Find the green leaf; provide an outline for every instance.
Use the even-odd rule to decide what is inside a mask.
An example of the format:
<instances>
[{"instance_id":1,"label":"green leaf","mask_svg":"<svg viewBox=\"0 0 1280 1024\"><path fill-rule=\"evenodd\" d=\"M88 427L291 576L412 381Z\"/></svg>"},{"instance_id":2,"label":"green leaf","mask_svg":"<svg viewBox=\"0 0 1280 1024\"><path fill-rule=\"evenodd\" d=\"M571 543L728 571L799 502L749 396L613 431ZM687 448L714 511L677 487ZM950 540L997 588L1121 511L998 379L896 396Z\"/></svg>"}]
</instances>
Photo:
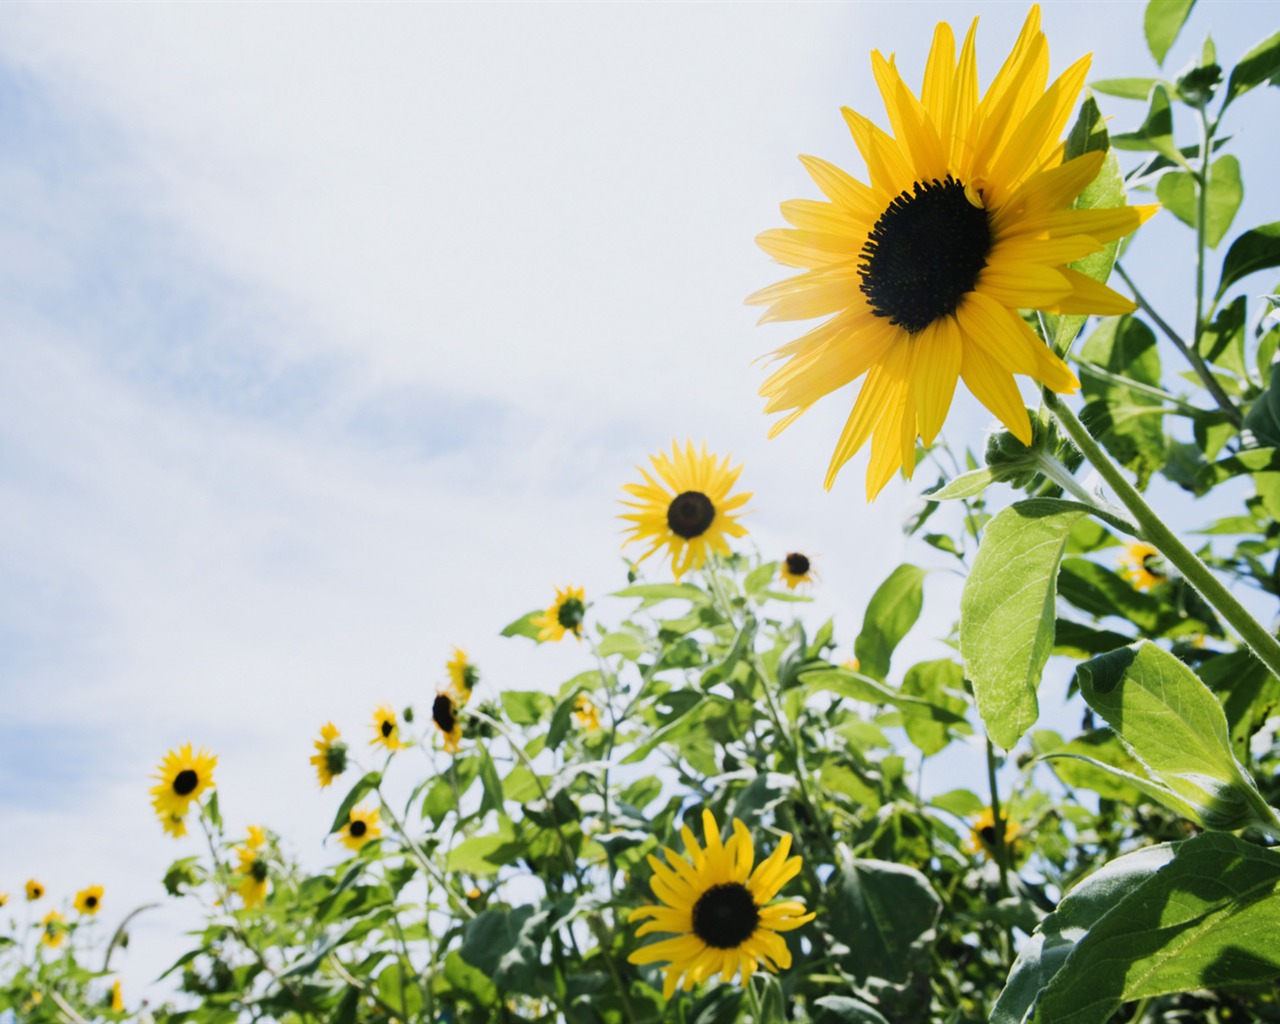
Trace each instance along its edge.
<instances>
[{"instance_id":1,"label":"green leaf","mask_svg":"<svg viewBox=\"0 0 1280 1024\"><path fill-rule=\"evenodd\" d=\"M1229 229L1243 197L1239 161L1233 155L1224 155L1211 165L1209 185L1206 195L1206 239L1211 249L1216 247ZM1160 177L1156 190L1157 198L1168 210L1193 229L1197 227L1199 218L1198 189L1194 175L1185 171L1169 171Z\"/></svg>"},{"instance_id":2,"label":"green leaf","mask_svg":"<svg viewBox=\"0 0 1280 1024\"><path fill-rule=\"evenodd\" d=\"M409 1020L417 1019L422 1012L424 1001L421 989L417 983L418 976L416 971L398 961L388 964L378 975L374 983L379 999L384 1003L397 1009L400 1014L400 1019Z\"/></svg>"},{"instance_id":3,"label":"green leaf","mask_svg":"<svg viewBox=\"0 0 1280 1024\"><path fill-rule=\"evenodd\" d=\"M1091 510L1081 504L1051 499L1030 499L1003 510L989 522L961 597L960 644L968 676L972 682L979 711L994 742L1009 750L1038 717L1037 691L1042 671L1053 646L1057 572L1070 529Z\"/></svg>"},{"instance_id":4,"label":"green leaf","mask_svg":"<svg viewBox=\"0 0 1280 1024\"><path fill-rule=\"evenodd\" d=\"M991 469L985 467L959 475L937 490L927 493L922 497L931 502L962 499L977 496L991 483L996 480L996 475Z\"/></svg>"},{"instance_id":5,"label":"green leaf","mask_svg":"<svg viewBox=\"0 0 1280 1024\"><path fill-rule=\"evenodd\" d=\"M535 609L518 618L502 629L500 636L508 637L521 636L537 640L542 627L533 624L533 619L543 615L546 609Z\"/></svg>"},{"instance_id":6,"label":"green leaf","mask_svg":"<svg viewBox=\"0 0 1280 1024\"><path fill-rule=\"evenodd\" d=\"M1132 78L1105 79L1091 82L1090 87L1097 92L1122 98L1141 100L1147 99L1151 90L1160 80L1153 78Z\"/></svg>"},{"instance_id":7,"label":"green leaf","mask_svg":"<svg viewBox=\"0 0 1280 1024\"><path fill-rule=\"evenodd\" d=\"M558 703L552 716L548 729L546 744L547 749L555 751L568 733L572 722L572 714L583 691L579 689L575 689Z\"/></svg>"},{"instance_id":8,"label":"green leaf","mask_svg":"<svg viewBox=\"0 0 1280 1024\"><path fill-rule=\"evenodd\" d=\"M481 971L501 989L529 994L537 994L536 978L542 969L541 948L550 931L563 917L562 909L550 904L539 907L523 906L510 910L486 910L466 925L460 952L464 960Z\"/></svg>"},{"instance_id":9,"label":"green leaf","mask_svg":"<svg viewBox=\"0 0 1280 1024\"><path fill-rule=\"evenodd\" d=\"M1081 558L1068 558L1063 561L1058 579L1059 592L1063 598L1078 608L1100 618L1112 615L1126 619L1145 632L1158 632L1161 618L1161 605L1158 599L1138 590L1116 573L1097 563Z\"/></svg>"},{"instance_id":10,"label":"green leaf","mask_svg":"<svg viewBox=\"0 0 1280 1024\"><path fill-rule=\"evenodd\" d=\"M1129 890L1086 931L1041 995L1035 1019L1044 1024L1104 1024L1123 1003L1186 991L1268 983L1280 976L1280 951L1275 938L1280 929L1280 854L1245 842L1231 835L1209 833L1172 845L1173 858L1148 877L1131 877Z\"/></svg>"},{"instance_id":11,"label":"green leaf","mask_svg":"<svg viewBox=\"0 0 1280 1024\"><path fill-rule=\"evenodd\" d=\"M469 964L462 958L458 950L451 950L445 958L443 976L437 975L432 984L443 992L460 994L479 1003L483 1007L494 1006L498 1000L498 994L496 988L486 975Z\"/></svg>"},{"instance_id":12,"label":"green leaf","mask_svg":"<svg viewBox=\"0 0 1280 1024\"><path fill-rule=\"evenodd\" d=\"M944 708L963 718L968 706L963 687L964 674L962 667L948 658L916 664L906 671L901 688L904 694L927 700L932 706ZM925 756L932 756L947 747L956 732L945 723L923 716L914 715L906 718L903 724L908 737Z\"/></svg>"},{"instance_id":13,"label":"green leaf","mask_svg":"<svg viewBox=\"0 0 1280 1024\"><path fill-rule=\"evenodd\" d=\"M1229 371L1243 380L1248 378L1245 356L1247 305L1246 296L1237 296L1229 305L1219 310L1214 320L1201 334L1196 346L1201 356L1216 366Z\"/></svg>"},{"instance_id":14,"label":"green leaf","mask_svg":"<svg viewBox=\"0 0 1280 1024\"><path fill-rule=\"evenodd\" d=\"M892 652L917 620L922 610L924 570L909 564L904 564L897 567L877 589L869 602L861 631L855 641L854 651L863 674L882 681L888 674Z\"/></svg>"},{"instance_id":15,"label":"green leaf","mask_svg":"<svg viewBox=\"0 0 1280 1024\"><path fill-rule=\"evenodd\" d=\"M1149 0L1144 16L1144 31L1148 47L1157 64L1161 65L1185 23L1196 0Z\"/></svg>"},{"instance_id":16,"label":"green leaf","mask_svg":"<svg viewBox=\"0 0 1280 1024\"><path fill-rule=\"evenodd\" d=\"M464 872L479 876L494 875L503 866L512 863L524 853L524 846L517 842L510 819L501 818L497 833L468 838L448 852L445 867L449 873Z\"/></svg>"},{"instance_id":17,"label":"green leaf","mask_svg":"<svg viewBox=\"0 0 1280 1024\"><path fill-rule=\"evenodd\" d=\"M850 699L877 706L884 705L895 707L907 718L916 718L949 726L967 725L967 720L962 712L898 690L881 682L840 667L829 667L801 673L801 680L811 693L821 691L831 692Z\"/></svg>"},{"instance_id":18,"label":"green leaf","mask_svg":"<svg viewBox=\"0 0 1280 1024\"><path fill-rule=\"evenodd\" d=\"M1101 630L1066 619L1058 618L1055 623L1054 646L1054 654L1064 654L1079 658L1086 658L1128 645L1134 641L1134 636L1107 630ZM1060 573L1059 580L1060 589L1062 577Z\"/></svg>"},{"instance_id":19,"label":"green leaf","mask_svg":"<svg viewBox=\"0 0 1280 1024\"><path fill-rule=\"evenodd\" d=\"M1186 168L1187 160L1174 142L1172 109L1166 86L1161 83L1154 86L1147 115L1143 123L1136 131L1111 136L1111 143L1116 150L1155 151L1176 165Z\"/></svg>"},{"instance_id":20,"label":"green leaf","mask_svg":"<svg viewBox=\"0 0 1280 1024\"><path fill-rule=\"evenodd\" d=\"M605 635L598 643L597 650L602 657L618 654L627 660L636 661L645 651L644 642L638 637L630 633L614 632Z\"/></svg>"},{"instance_id":21,"label":"green leaf","mask_svg":"<svg viewBox=\"0 0 1280 1024\"><path fill-rule=\"evenodd\" d=\"M1111 652L1078 666L1075 677L1085 701L1104 718L1148 775L1178 799L1162 801L1184 815L1190 806L1192 819L1210 829L1237 829L1260 822L1271 825L1275 818L1232 750L1224 710L1214 695L1186 665L1153 643L1147 642Z\"/></svg>"},{"instance_id":22,"label":"green leaf","mask_svg":"<svg viewBox=\"0 0 1280 1024\"><path fill-rule=\"evenodd\" d=\"M1245 232L1234 240L1224 260L1220 282L1214 300L1219 301L1227 290L1238 281L1258 271L1280 266L1280 222L1274 222Z\"/></svg>"},{"instance_id":23,"label":"green leaf","mask_svg":"<svg viewBox=\"0 0 1280 1024\"><path fill-rule=\"evenodd\" d=\"M743 582L744 591L749 595L757 595L768 588L769 584L778 576L780 562L775 561L763 563L749 572Z\"/></svg>"},{"instance_id":24,"label":"green leaf","mask_svg":"<svg viewBox=\"0 0 1280 1024\"><path fill-rule=\"evenodd\" d=\"M1174 850L1167 844L1147 848L1116 858L1080 883L1065 896L1056 909L1043 920L1020 952L990 1017L990 1024L1024 1024L1040 993L1046 988L1074 950L1078 939L1122 900L1172 859Z\"/></svg>"},{"instance_id":25,"label":"green leaf","mask_svg":"<svg viewBox=\"0 0 1280 1024\"><path fill-rule=\"evenodd\" d=\"M362 797L380 785L382 777L381 772L371 771L358 780L348 792L339 806L329 833L334 834L349 823L351 810Z\"/></svg>"},{"instance_id":26,"label":"green leaf","mask_svg":"<svg viewBox=\"0 0 1280 1024\"><path fill-rule=\"evenodd\" d=\"M835 995L818 997L814 1002L823 1011L815 1017L814 1024L888 1024L886 1018L868 1004L854 997Z\"/></svg>"},{"instance_id":27,"label":"green leaf","mask_svg":"<svg viewBox=\"0 0 1280 1024\"><path fill-rule=\"evenodd\" d=\"M1264 83L1275 85L1280 83L1280 30L1254 47L1244 55L1231 73L1223 108L1240 95Z\"/></svg>"},{"instance_id":28,"label":"green leaf","mask_svg":"<svg viewBox=\"0 0 1280 1024\"><path fill-rule=\"evenodd\" d=\"M492 809L502 814L504 805L504 797L502 784L495 765L485 744L477 744L477 750L479 757L479 776L482 785L483 795L479 812L482 816L487 810Z\"/></svg>"},{"instance_id":29,"label":"green leaf","mask_svg":"<svg viewBox=\"0 0 1280 1024\"><path fill-rule=\"evenodd\" d=\"M534 725L545 721L553 706L554 701L549 694L535 691L502 690L500 697L505 713L512 723L519 725Z\"/></svg>"},{"instance_id":30,"label":"green leaf","mask_svg":"<svg viewBox=\"0 0 1280 1024\"><path fill-rule=\"evenodd\" d=\"M634 585L615 592L609 596L641 599L641 607L646 608L665 600L685 600L698 604L710 604L710 596L703 590L691 584L683 583L672 583L668 584L654 584Z\"/></svg>"},{"instance_id":31,"label":"green leaf","mask_svg":"<svg viewBox=\"0 0 1280 1024\"><path fill-rule=\"evenodd\" d=\"M1166 463L1166 446L1160 412L1164 407L1159 400L1138 389L1125 386L1115 381L1085 374L1081 387L1089 402L1081 416L1091 432L1121 464L1135 473L1139 490L1145 489L1151 475ZM1087 340L1080 353L1081 360L1098 366L1115 375L1146 385L1160 386L1161 368L1155 336L1146 323L1131 316L1103 320Z\"/></svg>"},{"instance_id":32,"label":"green leaf","mask_svg":"<svg viewBox=\"0 0 1280 1024\"><path fill-rule=\"evenodd\" d=\"M1275 448L1280 447L1280 375L1273 375L1266 391L1255 400L1244 417L1244 428L1253 434L1252 446Z\"/></svg>"},{"instance_id":33,"label":"green leaf","mask_svg":"<svg viewBox=\"0 0 1280 1024\"><path fill-rule=\"evenodd\" d=\"M1142 767L1124 748L1111 729L1097 729L1083 734L1064 744L1056 734L1038 731L1033 734L1033 749L1066 785L1090 790L1107 799L1121 801L1131 806L1139 802L1143 790L1128 778L1117 775L1116 771L1140 778L1144 777Z\"/></svg>"},{"instance_id":34,"label":"green leaf","mask_svg":"<svg viewBox=\"0 0 1280 1024\"><path fill-rule=\"evenodd\" d=\"M855 859L843 844L837 850L838 868L828 885L826 924L834 938L856 952L847 962L848 967L860 980L881 979L898 984L906 983L915 972L927 970L930 949L941 904L925 877L910 866L875 860Z\"/></svg>"}]
</instances>

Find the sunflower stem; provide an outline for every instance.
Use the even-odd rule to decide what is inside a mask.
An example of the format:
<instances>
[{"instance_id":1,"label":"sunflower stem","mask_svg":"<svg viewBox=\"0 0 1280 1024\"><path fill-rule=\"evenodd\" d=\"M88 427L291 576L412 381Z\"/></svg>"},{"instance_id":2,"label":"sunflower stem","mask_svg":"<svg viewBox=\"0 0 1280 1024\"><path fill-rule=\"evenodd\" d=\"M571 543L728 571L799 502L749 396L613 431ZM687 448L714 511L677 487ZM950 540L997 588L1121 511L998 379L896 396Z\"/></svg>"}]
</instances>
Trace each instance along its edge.
<instances>
[{"instance_id":1,"label":"sunflower stem","mask_svg":"<svg viewBox=\"0 0 1280 1024\"><path fill-rule=\"evenodd\" d=\"M1200 595L1223 616L1253 653L1275 675L1280 677L1280 642L1249 613L1227 588L1155 513L1115 463L1058 395L1045 388L1043 400L1071 438L1128 510L1138 527L1137 537L1154 545Z\"/></svg>"},{"instance_id":2,"label":"sunflower stem","mask_svg":"<svg viewBox=\"0 0 1280 1024\"><path fill-rule=\"evenodd\" d=\"M447 881L413 838L409 836L407 830L387 801L381 791L380 787L374 787L374 791L378 796L381 811L402 843L408 848L428 876L440 885L450 903L466 918L473 919L477 916L470 906L452 890Z\"/></svg>"}]
</instances>

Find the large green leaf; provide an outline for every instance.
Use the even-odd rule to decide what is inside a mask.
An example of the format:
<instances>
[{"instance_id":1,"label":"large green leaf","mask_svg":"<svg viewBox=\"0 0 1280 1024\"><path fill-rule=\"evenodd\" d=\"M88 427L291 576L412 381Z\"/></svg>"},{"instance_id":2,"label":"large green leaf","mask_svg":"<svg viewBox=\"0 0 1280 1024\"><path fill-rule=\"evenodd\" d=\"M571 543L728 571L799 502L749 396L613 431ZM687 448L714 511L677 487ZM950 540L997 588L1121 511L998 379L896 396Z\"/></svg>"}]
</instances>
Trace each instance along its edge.
<instances>
[{"instance_id":1,"label":"large green leaf","mask_svg":"<svg viewBox=\"0 0 1280 1024\"><path fill-rule=\"evenodd\" d=\"M864 617L862 630L856 639L854 648L862 674L882 681L888 674L892 652L917 620L922 609L925 571L909 563L897 567L873 594Z\"/></svg>"},{"instance_id":2,"label":"large green leaf","mask_svg":"<svg viewBox=\"0 0 1280 1024\"><path fill-rule=\"evenodd\" d=\"M503 990L535 994L540 991L536 978L542 968L541 948L550 931L564 919L565 906L548 904L541 907L523 906L508 910L486 910L466 925L460 952L464 960L481 971Z\"/></svg>"},{"instance_id":3,"label":"large green leaf","mask_svg":"<svg viewBox=\"0 0 1280 1024\"><path fill-rule=\"evenodd\" d=\"M1273 448L1280 447L1280 375L1273 374L1266 391L1255 400L1244 417L1244 427L1253 434L1252 445Z\"/></svg>"},{"instance_id":4,"label":"large green leaf","mask_svg":"<svg viewBox=\"0 0 1280 1024\"><path fill-rule=\"evenodd\" d=\"M1174 126L1172 109L1167 88L1162 82L1154 86L1147 115L1143 123L1136 131L1111 136L1111 142L1114 148L1124 150L1155 151L1176 166L1187 167L1187 160L1175 143L1173 134Z\"/></svg>"},{"instance_id":5,"label":"large green leaf","mask_svg":"<svg viewBox=\"0 0 1280 1024\"><path fill-rule=\"evenodd\" d=\"M1225 714L1216 697L1187 666L1153 643L1146 642L1104 654L1077 667L1076 678L1083 697L1107 722L1154 781L1167 788L1175 799L1164 801L1180 814L1189 814L1205 828L1238 829L1254 823L1273 824L1274 817L1232 749Z\"/></svg>"},{"instance_id":6,"label":"large green leaf","mask_svg":"<svg viewBox=\"0 0 1280 1024\"><path fill-rule=\"evenodd\" d=\"M969 705L963 694L963 668L950 659L940 659L916 664L906 671L901 688L904 694L927 700L931 706L948 710L962 717ZM909 739L927 756L932 756L946 747L955 734L954 727L931 716L911 715L906 717L903 724Z\"/></svg>"},{"instance_id":7,"label":"large green leaf","mask_svg":"<svg viewBox=\"0 0 1280 1024\"><path fill-rule=\"evenodd\" d=\"M957 708L951 697L937 703L925 696L918 696L887 684L844 668L828 667L805 672L799 677L809 692L828 691L850 699L874 705L887 705L897 708L906 719L934 723L944 728L965 725L966 721L962 707Z\"/></svg>"},{"instance_id":8,"label":"large green leaf","mask_svg":"<svg viewBox=\"0 0 1280 1024\"><path fill-rule=\"evenodd\" d=\"M1215 297L1218 301L1233 284L1254 272L1280 266L1280 222L1273 222L1247 231L1235 239L1227 253L1223 263L1221 278Z\"/></svg>"},{"instance_id":9,"label":"large green leaf","mask_svg":"<svg viewBox=\"0 0 1280 1024\"><path fill-rule=\"evenodd\" d=\"M1082 935L1129 893L1133 891L1173 858L1173 850L1168 844L1140 850L1115 859L1077 885L1042 922L1020 952L990 1017L990 1024L1020 1024L1029 1019L1039 995L1062 968Z\"/></svg>"},{"instance_id":10,"label":"large green leaf","mask_svg":"<svg viewBox=\"0 0 1280 1024\"><path fill-rule=\"evenodd\" d=\"M1239 161L1233 155L1224 155L1211 164L1209 184L1206 196L1206 239L1210 248L1216 248L1229 229L1243 197ZM1157 186L1157 199L1171 212L1190 227L1197 228L1199 219L1199 209L1196 180L1189 171L1170 171L1160 177Z\"/></svg>"},{"instance_id":11,"label":"large green leaf","mask_svg":"<svg viewBox=\"0 0 1280 1024\"><path fill-rule=\"evenodd\" d=\"M1149 0L1144 16L1144 31L1148 47L1157 64L1161 65L1185 23L1196 0Z\"/></svg>"},{"instance_id":12,"label":"large green leaf","mask_svg":"<svg viewBox=\"0 0 1280 1024\"><path fill-rule=\"evenodd\" d=\"M1191 990L1270 982L1280 976L1280 853L1254 846L1228 834L1208 833L1172 846L1173 859L1137 884L1087 931L1041 995L1035 1020L1044 1024L1104 1024L1121 1005L1129 1001Z\"/></svg>"},{"instance_id":13,"label":"large green leaf","mask_svg":"<svg viewBox=\"0 0 1280 1024\"><path fill-rule=\"evenodd\" d=\"M1239 96L1257 86L1267 82L1274 85L1280 82L1280 31L1278 31L1254 47L1243 56L1230 75L1224 106Z\"/></svg>"},{"instance_id":14,"label":"large green leaf","mask_svg":"<svg viewBox=\"0 0 1280 1024\"><path fill-rule=\"evenodd\" d=\"M1023 500L1000 512L988 523L962 595L960 633L961 650L980 713L993 742L1009 750L1038 717L1037 691L1041 674L1054 644L1056 585L1059 564L1072 526L1091 511L1082 504L1051 499Z\"/></svg>"}]
</instances>

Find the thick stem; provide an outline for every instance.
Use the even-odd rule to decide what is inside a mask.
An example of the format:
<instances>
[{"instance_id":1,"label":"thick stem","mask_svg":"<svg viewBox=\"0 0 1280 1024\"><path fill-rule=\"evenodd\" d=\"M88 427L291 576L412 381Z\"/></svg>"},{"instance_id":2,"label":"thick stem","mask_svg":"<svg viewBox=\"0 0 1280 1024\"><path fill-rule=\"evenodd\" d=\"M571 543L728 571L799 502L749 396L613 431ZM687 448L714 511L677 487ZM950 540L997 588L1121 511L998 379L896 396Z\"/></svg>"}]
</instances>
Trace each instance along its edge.
<instances>
[{"instance_id":1,"label":"thick stem","mask_svg":"<svg viewBox=\"0 0 1280 1024\"><path fill-rule=\"evenodd\" d=\"M1060 397L1047 389L1043 392L1045 404L1056 417L1066 432L1128 510L1139 530L1138 536L1156 547L1198 593L1227 621L1253 653L1275 675L1280 678L1280 642L1252 616L1227 588L1157 515Z\"/></svg>"}]
</instances>

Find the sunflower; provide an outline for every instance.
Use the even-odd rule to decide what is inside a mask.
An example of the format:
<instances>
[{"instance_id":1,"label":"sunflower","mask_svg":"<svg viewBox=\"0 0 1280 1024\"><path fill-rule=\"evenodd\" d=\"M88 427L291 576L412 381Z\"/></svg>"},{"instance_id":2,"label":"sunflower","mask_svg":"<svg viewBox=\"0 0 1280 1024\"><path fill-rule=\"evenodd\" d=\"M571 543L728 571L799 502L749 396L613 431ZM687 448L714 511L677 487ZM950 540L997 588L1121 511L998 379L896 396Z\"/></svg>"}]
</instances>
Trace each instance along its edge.
<instances>
[{"instance_id":1,"label":"sunflower","mask_svg":"<svg viewBox=\"0 0 1280 1024\"><path fill-rule=\"evenodd\" d=\"M29 879L25 884L25 895L28 902L36 901L42 898L45 892L43 884L34 879Z\"/></svg>"},{"instance_id":2,"label":"sunflower","mask_svg":"<svg viewBox=\"0 0 1280 1024\"><path fill-rule=\"evenodd\" d=\"M969 853L982 853L990 857L995 849L997 837L994 812L991 807L986 807L972 823L970 835L963 845ZM1003 829L1003 845L1013 854L1017 852L1018 838L1022 831L1019 824L1002 815Z\"/></svg>"},{"instance_id":3,"label":"sunflower","mask_svg":"<svg viewBox=\"0 0 1280 1024\"><path fill-rule=\"evenodd\" d=\"M62 913L55 909L48 912L41 921L41 943L48 948L53 949L59 947L65 939L67 930Z\"/></svg>"},{"instance_id":4,"label":"sunflower","mask_svg":"<svg viewBox=\"0 0 1280 1024\"><path fill-rule=\"evenodd\" d=\"M374 736L369 745L381 746L391 752L403 749L405 745L400 739L396 714L389 704L382 704L375 711L373 722Z\"/></svg>"},{"instance_id":5,"label":"sunflower","mask_svg":"<svg viewBox=\"0 0 1280 1024\"><path fill-rule=\"evenodd\" d=\"M752 838L740 820L733 819L733 836L724 844L711 811L702 811L706 850L700 847L687 824L681 830L688 857L663 847L667 865L650 855L648 861L655 874L650 884L659 904L642 906L631 913L630 921L649 919L637 930L637 936L653 932L675 933L674 937L644 947L632 953L628 961L639 965L665 961L664 998L670 998L678 986L685 990L716 973L726 982L739 970L744 985L761 963L770 971L790 967L792 957L780 933L800 927L815 917L797 900L769 904L783 886L801 870L801 857L788 858L792 836L784 834L774 852L753 871L754 853Z\"/></svg>"},{"instance_id":6,"label":"sunflower","mask_svg":"<svg viewBox=\"0 0 1280 1024\"><path fill-rule=\"evenodd\" d=\"M1143 542L1131 542L1124 545L1125 553L1121 561L1120 575L1131 582L1132 586L1138 590L1150 590L1162 583L1168 578L1166 560L1156 547Z\"/></svg>"},{"instance_id":7,"label":"sunflower","mask_svg":"<svg viewBox=\"0 0 1280 1024\"><path fill-rule=\"evenodd\" d=\"M466 652L455 646L453 650L453 658L445 664L449 679L449 686L458 699L459 705L465 705L469 699L472 691L479 681L479 671L468 659Z\"/></svg>"},{"instance_id":8,"label":"sunflower","mask_svg":"<svg viewBox=\"0 0 1280 1024\"><path fill-rule=\"evenodd\" d=\"M346 771L348 749L347 745L339 739L339 730L329 721L321 728L321 739L313 742L317 753L310 758L310 763L315 767L321 788L329 786L335 778Z\"/></svg>"},{"instance_id":9,"label":"sunflower","mask_svg":"<svg viewBox=\"0 0 1280 1024\"><path fill-rule=\"evenodd\" d=\"M586 694L580 694L575 701L573 715L582 730L591 731L598 730L601 724L598 709Z\"/></svg>"},{"instance_id":10,"label":"sunflower","mask_svg":"<svg viewBox=\"0 0 1280 1024\"><path fill-rule=\"evenodd\" d=\"M353 851L359 851L366 843L381 836L381 831L379 823L380 813L379 808L364 809L360 808L352 808L349 814L349 821L340 831L342 843Z\"/></svg>"},{"instance_id":11,"label":"sunflower","mask_svg":"<svg viewBox=\"0 0 1280 1024\"><path fill-rule=\"evenodd\" d=\"M237 888L246 909L260 905L265 899L268 888L268 867L266 861L260 856L259 852L266 842L265 831L261 826L249 826L247 839L244 844L234 847L238 862L235 871L239 879Z\"/></svg>"},{"instance_id":12,"label":"sunflower","mask_svg":"<svg viewBox=\"0 0 1280 1024\"><path fill-rule=\"evenodd\" d=\"M539 628L537 642L560 641L568 633L580 640L585 612L585 588L569 586L562 589L557 586L555 600L547 610L531 620L531 624Z\"/></svg>"},{"instance_id":13,"label":"sunflower","mask_svg":"<svg viewBox=\"0 0 1280 1024\"><path fill-rule=\"evenodd\" d=\"M82 915L96 915L100 909L104 890L102 886L95 885L79 891L74 898L74 909Z\"/></svg>"},{"instance_id":14,"label":"sunflower","mask_svg":"<svg viewBox=\"0 0 1280 1024\"><path fill-rule=\"evenodd\" d=\"M677 582L683 574L704 564L711 552L727 555L731 552L725 536L742 537L748 532L736 520L735 513L751 498L751 493L729 494L743 467L731 468L728 456L722 460L707 453L705 441L699 454L689 439L684 451L673 441L671 458L664 451L650 457L653 473L637 466L645 482L624 485L624 490L637 500L624 500L622 505L633 510L619 517L632 524L625 528L630 534L623 546L638 541L651 544L639 562L665 546L671 556L673 573Z\"/></svg>"},{"instance_id":15,"label":"sunflower","mask_svg":"<svg viewBox=\"0 0 1280 1024\"><path fill-rule=\"evenodd\" d=\"M193 753L193 745L189 743L167 753L159 766L155 778L159 781L150 790L153 807L166 832L176 837L186 835L185 817L192 802L197 801L206 790L214 786L213 772L218 760L205 747Z\"/></svg>"},{"instance_id":16,"label":"sunflower","mask_svg":"<svg viewBox=\"0 0 1280 1024\"><path fill-rule=\"evenodd\" d=\"M110 994L110 1010L117 1013L122 1013L125 1009L122 992L122 984L121 980L117 979L112 984Z\"/></svg>"},{"instance_id":17,"label":"sunflower","mask_svg":"<svg viewBox=\"0 0 1280 1024\"><path fill-rule=\"evenodd\" d=\"M0 890L0 907L4 906L8 903L9 897L9 893Z\"/></svg>"},{"instance_id":18,"label":"sunflower","mask_svg":"<svg viewBox=\"0 0 1280 1024\"><path fill-rule=\"evenodd\" d=\"M786 555L782 563L780 574L781 579L785 582L789 590L794 590L801 584L811 584L814 579L814 572L810 558L804 554L797 552L791 552Z\"/></svg>"},{"instance_id":19,"label":"sunflower","mask_svg":"<svg viewBox=\"0 0 1280 1024\"><path fill-rule=\"evenodd\" d=\"M769 433L773 437L823 396L867 374L830 462L824 484L829 490L842 466L871 438L866 494L873 499L899 467L911 477L917 436L930 445L944 424L958 378L1024 445L1032 443L1031 425L1013 376L1022 373L1059 394L1078 390L1077 378L1022 320L1019 309L1068 314L1118 315L1134 310L1134 303L1067 266L1137 228L1157 206L1075 210L1070 205L1101 170L1106 154L1094 151L1063 163L1060 137L1086 77L1090 58L1078 60L1046 89L1049 57L1038 6L1032 8L1011 54L981 99L977 83L974 22L956 59L953 32L945 22L936 28L919 99L905 85L892 59L873 51L872 66L893 135L848 108L842 111L870 174L866 185L820 158L800 159L829 202L796 200L782 204L782 213L794 228L765 231L756 241L775 260L805 272L754 293L747 302L767 306L762 322L830 318L771 355L786 362L761 387L768 413L785 412Z\"/></svg>"},{"instance_id":20,"label":"sunflower","mask_svg":"<svg viewBox=\"0 0 1280 1024\"><path fill-rule=\"evenodd\" d=\"M457 713L458 705L451 693L447 691L437 692L432 705L432 720L443 735L445 751L452 754L459 752L462 735L460 722Z\"/></svg>"}]
</instances>

